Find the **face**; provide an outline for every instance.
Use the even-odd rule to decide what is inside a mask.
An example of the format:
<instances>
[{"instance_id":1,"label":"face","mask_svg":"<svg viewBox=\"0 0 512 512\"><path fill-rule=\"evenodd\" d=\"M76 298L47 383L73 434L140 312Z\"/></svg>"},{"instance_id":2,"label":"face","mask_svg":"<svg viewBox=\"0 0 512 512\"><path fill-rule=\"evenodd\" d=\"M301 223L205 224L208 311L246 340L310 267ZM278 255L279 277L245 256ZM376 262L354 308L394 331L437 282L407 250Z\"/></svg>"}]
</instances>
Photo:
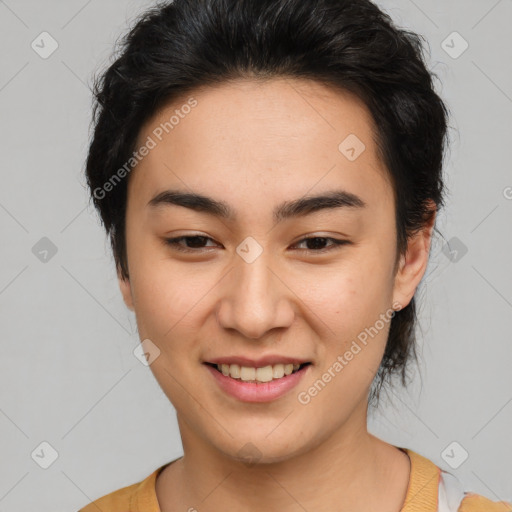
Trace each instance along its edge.
<instances>
[{"instance_id":1,"label":"face","mask_svg":"<svg viewBox=\"0 0 512 512\"><path fill-rule=\"evenodd\" d=\"M129 176L126 227L129 280L119 280L126 305L135 311L140 337L149 353L157 356L149 367L176 410L186 454L188 441L200 443L211 452L235 458L248 454L263 461L279 461L309 451L341 431L346 436L366 428L367 394L383 355L393 310L408 305L427 265L430 229L415 237L395 274L396 238L393 192L386 170L377 157L371 116L362 102L347 92L339 92L312 81L276 79L263 83L247 80L199 90L159 111L140 131L137 147L152 147ZM207 363L224 361L226 365L241 364L242 379L236 379L236 366L228 377ZM280 364L309 363L294 374L282 377ZM277 377L268 383L251 383L252 379L268 380L275 370ZM179 194L196 194L207 197L200 200Z\"/></svg>"}]
</instances>

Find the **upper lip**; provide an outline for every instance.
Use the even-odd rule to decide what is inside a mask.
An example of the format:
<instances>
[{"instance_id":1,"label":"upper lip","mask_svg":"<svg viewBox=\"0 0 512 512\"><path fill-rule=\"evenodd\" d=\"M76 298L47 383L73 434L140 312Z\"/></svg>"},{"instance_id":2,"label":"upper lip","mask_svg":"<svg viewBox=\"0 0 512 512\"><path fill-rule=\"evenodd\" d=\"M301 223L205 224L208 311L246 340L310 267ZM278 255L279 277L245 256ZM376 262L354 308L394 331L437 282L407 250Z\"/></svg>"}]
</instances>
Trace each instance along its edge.
<instances>
[{"instance_id":1,"label":"upper lip","mask_svg":"<svg viewBox=\"0 0 512 512\"><path fill-rule=\"evenodd\" d=\"M281 364L301 364L311 362L304 359L296 358L284 355L268 355L257 359L252 359L242 356L229 356L210 359L204 362L215 364L237 364L240 366L260 368L270 365Z\"/></svg>"}]
</instances>

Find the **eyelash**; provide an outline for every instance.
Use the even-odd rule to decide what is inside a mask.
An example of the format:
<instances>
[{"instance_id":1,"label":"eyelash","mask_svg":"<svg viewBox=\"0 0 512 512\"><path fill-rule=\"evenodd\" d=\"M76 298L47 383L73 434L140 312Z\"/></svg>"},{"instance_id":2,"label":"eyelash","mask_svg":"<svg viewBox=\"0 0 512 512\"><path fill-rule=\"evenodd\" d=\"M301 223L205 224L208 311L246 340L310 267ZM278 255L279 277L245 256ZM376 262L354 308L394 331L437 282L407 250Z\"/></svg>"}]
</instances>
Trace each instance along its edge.
<instances>
[{"instance_id":1,"label":"eyelash","mask_svg":"<svg viewBox=\"0 0 512 512\"><path fill-rule=\"evenodd\" d=\"M327 248L317 250L313 249L302 249L308 254L314 253L315 254L323 254L339 248L344 245L350 244L351 242L347 240L341 240L330 237L325 237L316 236L312 237L307 237L298 241L295 245L302 243L309 240L315 240L319 239L331 241L332 245ZM181 252L188 253L198 253L205 249L204 247L200 248L189 248L179 245L179 242L189 239L196 239L213 240L212 238L199 235L193 235L189 236L184 236L173 238L164 239L166 245L170 246Z\"/></svg>"}]
</instances>

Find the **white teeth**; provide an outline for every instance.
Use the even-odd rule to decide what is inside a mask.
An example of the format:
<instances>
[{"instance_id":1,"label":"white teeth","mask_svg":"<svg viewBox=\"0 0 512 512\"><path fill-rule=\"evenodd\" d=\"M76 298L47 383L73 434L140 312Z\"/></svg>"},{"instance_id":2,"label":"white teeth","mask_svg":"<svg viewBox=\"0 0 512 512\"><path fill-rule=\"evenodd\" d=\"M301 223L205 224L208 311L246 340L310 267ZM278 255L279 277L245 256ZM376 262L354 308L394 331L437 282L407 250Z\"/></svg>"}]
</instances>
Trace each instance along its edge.
<instances>
[{"instance_id":1,"label":"white teeth","mask_svg":"<svg viewBox=\"0 0 512 512\"><path fill-rule=\"evenodd\" d=\"M236 364L231 364L233 365L227 365L229 368L229 373L231 377L236 378L240 378L241 376L241 370L240 366Z\"/></svg>"},{"instance_id":2,"label":"white teeth","mask_svg":"<svg viewBox=\"0 0 512 512\"><path fill-rule=\"evenodd\" d=\"M247 367L241 367L240 370L240 379L244 381L255 380L256 373L256 369L255 368Z\"/></svg>"},{"instance_id":3,"label":"white teeth","mask_svg":"<svg viewBox=\"0 0 512 512\"><path fill-rule=\"evenodd\" d=\"M255 379L261 382L268 382L272 380L273 378L273 370L271 365L261 368L257 368L256 372L255 373Z\"/></svg>"},{"instance_id":4,"label":"white teeth","mask_svg":"<svg viewBox=\"0 0 512 512\"><path fill-rule=\"evenodd\" d=\"M280 378L284 376L284 365L282 364L278 364L273 366L273 378Z\"/></svg>"},{"instance_id":5,"label":"white teeth","mask_svg":"<svg viewBox=\"0 0 512 512\"><path fill-rule=\"evenodd\" d=\"M300 364L290 364L283 364L269 365L260 368L246 367L240 366L236 364L220 364L216 365L217 369L224 375L247 382L249 381L254 382L269 382L274 379L278 379L290 374L299 369Z\"/></svg>"}]
</instances>

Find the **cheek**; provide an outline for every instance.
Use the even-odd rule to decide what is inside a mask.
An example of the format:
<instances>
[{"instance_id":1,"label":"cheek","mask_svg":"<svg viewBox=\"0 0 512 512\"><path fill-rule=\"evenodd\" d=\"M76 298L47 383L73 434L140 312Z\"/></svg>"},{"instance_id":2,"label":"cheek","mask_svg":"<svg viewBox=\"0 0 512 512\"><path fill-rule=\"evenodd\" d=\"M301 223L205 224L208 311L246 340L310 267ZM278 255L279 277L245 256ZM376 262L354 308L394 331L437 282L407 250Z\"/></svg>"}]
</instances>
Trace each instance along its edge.
<instances>
[{"instance_id":1,"label":"cheek","mask_svg":"<svg viewBox=\"0 0 512 512\"><path fill-rule=\"evenodd\" d=\"M315 381L308 384L309 388L301 389L306 399L310 399L315 409L315 415L327 430L345 419L350 413L365 397L379 367L384 353L391 317L390 307L386 301L389 285L385 271L377 265L370 267L362 265L347 266L346 272L336 271L329 277L308 288L308 306L316 311L327 326L321 334L319 357L320 363Z\"/></svg>"},{"instance_id":2,"label":"cheek","mask_svg":"<svg viewBox=\"0 0 512 512\"><path fill-rule=\"evenodd\" d=\"M330 368L338 377L332 389L343 389L345 380L356 389L362 389L369 384L378 368L383 355L389 330L392 310L390 310L392 291L388 274L389 270L383 258L375 258L369 252L365 258L361 251L357 262L348 262L344 268L333 269L328 275L312 277L304 282L303 297L307 297L307 306L317 314L323 322L324 330L320 336L324 338L322 363L324 372ZM339 356L343 357L341 372L339 366L332 368Z\"/></svg>"},{"instance_id":3,"label":"cheek","mask_svg":"<svg viewBox=\"0 0 512 512\"><path fill-rule=\"evenodd\" d=\"M205 281L196 275L174 269L167 265L152 264L145 267L140 267L138 272L133 279L133 285L136 311L139 330L144 329L148 338L152 336L158 339L162 339L181 329L188 324L193 316L194 308L200 307L200 297L204 295Z\"/></svg>"},{"instance_id":4,"label":"cheek","mask_svg":"<svg viewBox=\"0 0 512 512\"><path fill-rule=\"evenodd\" d=\"M296 289L301 289L300 298L324 319L334 332L340 332L351 326L364 326L375 321L377 317L387 309L392 292L392 283L389 270L383 261L366 256L361 253L356 261L347 261L346 264L334 267L327 272L311 271L300 276L300 281L296 281Z\"/></svg>"}]
</instances>

